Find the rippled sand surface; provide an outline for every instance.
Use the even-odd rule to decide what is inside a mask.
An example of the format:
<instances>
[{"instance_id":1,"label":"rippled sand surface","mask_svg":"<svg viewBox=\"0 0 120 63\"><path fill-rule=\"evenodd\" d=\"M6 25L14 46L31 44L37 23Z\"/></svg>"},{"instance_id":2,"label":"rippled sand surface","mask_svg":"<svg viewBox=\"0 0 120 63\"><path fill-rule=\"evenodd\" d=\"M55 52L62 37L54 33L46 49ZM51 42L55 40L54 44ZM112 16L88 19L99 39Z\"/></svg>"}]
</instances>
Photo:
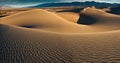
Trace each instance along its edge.
<instances>
[{"instance_id":1,"label":"rippled sand surface","mask_svg":"<svg viewBox=\"0 0 120 63\"><path fill-rule=\"evenodd\" d=\"M99 9L93 8L88 8L90 7L83 9L81 13L65 12L60 13L56 12L51 12L46 10L40 9L36 9L20 12L1 18L0 19L0 63L120 63L120 16L118 15L111 14Z\"/></svg>"}]
</instances>

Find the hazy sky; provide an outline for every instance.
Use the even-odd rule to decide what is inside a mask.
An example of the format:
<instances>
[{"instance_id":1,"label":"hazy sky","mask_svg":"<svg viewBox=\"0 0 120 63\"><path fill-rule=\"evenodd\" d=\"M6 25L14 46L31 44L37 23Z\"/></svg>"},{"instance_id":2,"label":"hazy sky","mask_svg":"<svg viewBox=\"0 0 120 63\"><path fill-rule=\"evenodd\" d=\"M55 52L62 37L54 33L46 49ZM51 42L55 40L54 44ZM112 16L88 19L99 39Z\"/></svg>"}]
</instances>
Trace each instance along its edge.
<instances>
[{"instance_id":1,"label":"hazy sky","mask_svg":"<svg viewBox=\"0 0 120 63\"><path fill-rule=\"evenodd\" d=\"M93 1L102 2L115 3L120 3L120 0L0 0L0 5L9 5L18 7L31 6L37 5L41 3L48 2L65 2L78 1L82 2L85 1Z\"/></svg>"}]
</instances>

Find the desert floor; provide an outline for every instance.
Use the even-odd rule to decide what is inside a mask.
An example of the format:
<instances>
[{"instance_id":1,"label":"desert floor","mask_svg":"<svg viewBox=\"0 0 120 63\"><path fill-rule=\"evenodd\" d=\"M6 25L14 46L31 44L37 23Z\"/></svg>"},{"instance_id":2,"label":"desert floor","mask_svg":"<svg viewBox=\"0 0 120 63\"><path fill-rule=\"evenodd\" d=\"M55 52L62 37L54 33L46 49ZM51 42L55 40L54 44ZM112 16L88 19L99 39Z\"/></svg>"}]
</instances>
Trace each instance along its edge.
<instances>
[{"instance_id":1,"label":"desert floor","mask_svg":"<svg viewBox=\"0 0 120 63\"><path fill-rule=\"evenodd\" d=\"M59 8L55 7L57 8L52 8L32 9L19 9L5 10L1 12L0 25L0 63L120 63L120 15L110 13L106 12L111 9L98 9L94 7L80 8L79 10L73 7L61 7Z\"/></svg>"}]
</instances>

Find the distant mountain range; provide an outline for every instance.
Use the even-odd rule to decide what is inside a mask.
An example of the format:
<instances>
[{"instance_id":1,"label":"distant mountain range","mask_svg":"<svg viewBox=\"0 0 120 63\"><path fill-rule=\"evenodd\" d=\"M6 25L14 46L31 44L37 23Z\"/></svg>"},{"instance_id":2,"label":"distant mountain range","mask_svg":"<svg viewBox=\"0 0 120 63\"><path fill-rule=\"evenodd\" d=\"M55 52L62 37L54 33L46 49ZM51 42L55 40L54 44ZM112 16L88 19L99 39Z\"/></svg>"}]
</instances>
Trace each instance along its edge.
<instances>
[{"instance_id":1,"label":"distant mountain range","mask_svg":"<svg viewBox=\"0 0 120 63\"><path fill-rule=\"evenodd\" d=\"M111 3L98 2L92 1L87 1L85 2L71 2L57 3L46 3L35 6L30 7L32 8L36 8L47 7L54 7L67 6L84 6L85 7L90 6L103 7L113 7L120 6L120 4L114 3L113 4Z\"/></svg>"}]
</instances>

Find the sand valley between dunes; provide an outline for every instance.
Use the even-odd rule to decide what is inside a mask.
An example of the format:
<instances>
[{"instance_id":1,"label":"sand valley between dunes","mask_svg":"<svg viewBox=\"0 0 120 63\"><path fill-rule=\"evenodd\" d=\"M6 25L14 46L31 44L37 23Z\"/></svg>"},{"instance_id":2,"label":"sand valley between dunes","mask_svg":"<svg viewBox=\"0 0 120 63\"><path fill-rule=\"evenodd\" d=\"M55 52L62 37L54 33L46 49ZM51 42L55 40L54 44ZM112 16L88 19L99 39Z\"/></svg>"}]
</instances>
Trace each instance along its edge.
<instances>
[{"instance_id":1,"label":"sand valley between dunes","mask_svg":"<svg viewBox=\"0 0 120 63\"><path fill-rule=\"evenodd\" d=\"M72 12L55 12L55 8L54 10L50 9L33 9L25 11L18 12L5 17L0 18L0 55L0 63L120 63L120 15L111 14L104 11L104 10L93 8L87 7L82 10L78 13ZM57 11L59 10L58 8Z\"/></svg>"}]
</instances>

